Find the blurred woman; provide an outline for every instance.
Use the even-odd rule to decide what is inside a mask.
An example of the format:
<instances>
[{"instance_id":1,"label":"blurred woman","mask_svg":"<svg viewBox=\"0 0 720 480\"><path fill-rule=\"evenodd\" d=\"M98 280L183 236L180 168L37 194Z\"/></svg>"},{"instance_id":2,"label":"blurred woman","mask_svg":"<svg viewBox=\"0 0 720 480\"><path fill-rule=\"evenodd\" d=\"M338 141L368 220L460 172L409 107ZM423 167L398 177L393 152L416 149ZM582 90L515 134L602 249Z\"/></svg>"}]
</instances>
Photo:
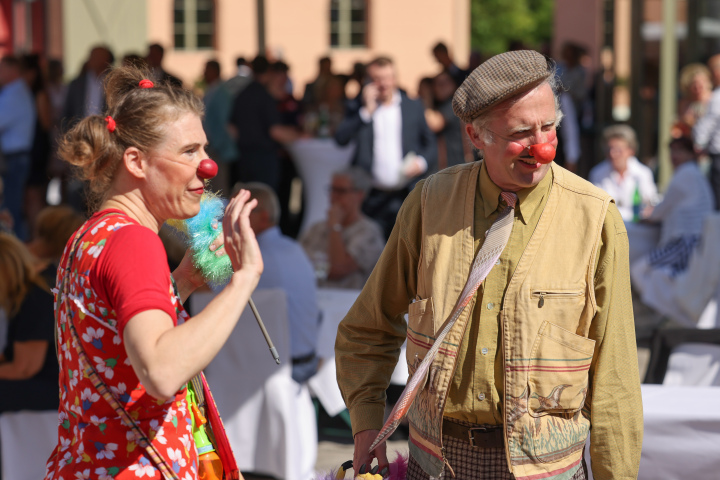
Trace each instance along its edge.
<instances>
[{"instance_id":1,"label":"blurred woman","mask_svg":"<svg viewBox=\"0 0 720 480\"><path fill-rule=\"evenodd\" d=\"M158 232L167 219L187 219L198 214L205 180L212 177L212 161L203 162L207 141L202 125L203 103L191 93L167 84L155 85L148 79L150 73L128 65L111 71L106 78L107 117L92 115L80 121L63 139L59 155L78 169L89 183L95 214L73 235L60 262L57 301L60 419L58 446L48 461L46 479L87 478L92 470L94 478L134 479L145 476L156 479L174 472L180 479L195 479L205 457L217 449L227 478L239 478L223 430L201 370L214 358L232 331L264 268L248 216L256 204L244 190L229 202L223 221L223 250L229 256L234 272L227 286L197 315L189 319L181 303L204 281L188 253L171 276Z\"/></svg>"},{"instance_id":2,"label":"blurred woman","mask_svg":"<svg viewBox=\"0 0 720 480\"><path fill-rule=\"evenodd\" d=\"M712 86L710 70L705 65L698 63L694 63L685 66L680 73L679 85L682 96L678 103L678 122L675 126L678 131L674 133L673 137L690 136L693 128L698 119L704 115L712 93Z\"/></svg>"},{"instance_id":3,"label":"blurred woman","mask_svg":"<svg viewBox=\"0 0 720 480\"><path fill-rule=\"evenodd\" d=\"M629 125L612 125L604 129L603 137L606 159L597 165L590 171L589 178L590 182L609 193L614 199L618 209L626 222L639 220L639 216L643 207L657 203L657 188L655 184L652 171L634 156L638 146L635 132Z\"/></svg>"},{"instance_id":4,"label":"blurred woman","mask_svg":"<svg viewBox=\"0 0 720 480\"><path fill-rule=\"evenodd\" d=\"M53 410L58 408L58 394L57 389L58 367L54 353L53 300L48 285L34 266L32 256L23 244L15 237L6 233L0 233L0 308L4 309L8 318L7 345L0 357L0 413L22 410Z\"/></svg>"}]
</instances>

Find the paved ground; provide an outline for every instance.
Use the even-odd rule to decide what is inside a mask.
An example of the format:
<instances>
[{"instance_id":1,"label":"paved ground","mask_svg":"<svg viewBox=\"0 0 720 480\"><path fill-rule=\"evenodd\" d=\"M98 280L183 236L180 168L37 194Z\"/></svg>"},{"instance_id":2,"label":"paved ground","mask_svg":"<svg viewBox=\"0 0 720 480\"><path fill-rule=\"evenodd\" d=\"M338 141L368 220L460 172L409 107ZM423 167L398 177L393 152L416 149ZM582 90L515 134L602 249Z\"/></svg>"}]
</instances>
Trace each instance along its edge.
<instances>
[{"instance_id":1,"label":"paved ground","mask_svg":"<svg viewBox=\"0 0 720 480\"><path fill-rule=\"evenodd\" d=\"M318 448L318 456L316 464L316 472L326 472L330 470L335 470L344 462L352 459L353 451L353 444L344 444L327 441L320 441ZM406 454L408 450L407 441L389 441L387 450L390 462L396 457L395 452ZM350 478L349 474L345 477Z\"/></svg>"}]
</instances>

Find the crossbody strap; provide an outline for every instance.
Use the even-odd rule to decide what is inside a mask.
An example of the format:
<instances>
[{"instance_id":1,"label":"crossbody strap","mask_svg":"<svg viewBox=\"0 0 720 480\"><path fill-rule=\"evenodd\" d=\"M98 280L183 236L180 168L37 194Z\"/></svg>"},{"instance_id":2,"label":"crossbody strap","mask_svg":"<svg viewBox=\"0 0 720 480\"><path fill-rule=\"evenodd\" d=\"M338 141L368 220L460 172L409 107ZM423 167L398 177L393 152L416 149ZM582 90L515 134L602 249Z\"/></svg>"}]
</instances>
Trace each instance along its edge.
<instances>
[{"instance_id":1,"label":"crossbody strap","mask_svg":"<svg viewBox=\"0 0 720 480\"><path fill-rule=\"evenodd\" d=\"M65 266L65 273L62 278L56 302L57 307L61 301L64 301L68 310L67 320L79 357L79 363L84 375L88 377L97 391L117 413L124 425L132 430L135 435L136 443L143 448L149 457L162 473L165 480L179 480L178 476L137 424L127 411L110 390L94 368L83 347L73 322L73 315L69 315L69 293L67 289L68 280L70 275L70 266L73 260L78 245L83 236L95 225L103 219L117 213L108 213L83 231L77 232ZM56 308L56 316L60 310Z\"/></svg>"}]
</instances>

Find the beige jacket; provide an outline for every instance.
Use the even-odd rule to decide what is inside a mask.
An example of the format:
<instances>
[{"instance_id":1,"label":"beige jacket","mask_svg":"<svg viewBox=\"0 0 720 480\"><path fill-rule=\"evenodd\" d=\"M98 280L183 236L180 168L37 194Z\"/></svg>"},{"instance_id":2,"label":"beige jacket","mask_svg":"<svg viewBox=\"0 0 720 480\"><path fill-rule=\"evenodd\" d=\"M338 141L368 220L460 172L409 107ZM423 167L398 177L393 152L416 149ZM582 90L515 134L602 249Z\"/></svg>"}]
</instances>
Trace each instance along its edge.
<instances>
[{"instance_id":1,"label":"beige jacket","mask_svg":"<svg viewBox=\"0 0 720 480\"><path fill-rule=\"evenodd\" d=\"M501 316L505 378L504 420L508 466L517 478L562 478L578 469L590 426L587 412L582 412L588 388L588 373L594 353L595 341L589 338L590 326L596 311L593 278L603 222L611 199L607 194L553 165L553 181L544 211L507 288ZM417 300L409 306L407 359L411 374L422 359L454 307L468 278L451 272L469 272L474 258L473 231L474 201L480 162L444 170L426 180L422 194L422 244L418 269ZM473 299L447 336L431 368L428 381L409 411L411 453L427 473L437 477L444 468L441 433L444 404L456 366L457 353L474 305Z\"/></svg>"}]
</instances>

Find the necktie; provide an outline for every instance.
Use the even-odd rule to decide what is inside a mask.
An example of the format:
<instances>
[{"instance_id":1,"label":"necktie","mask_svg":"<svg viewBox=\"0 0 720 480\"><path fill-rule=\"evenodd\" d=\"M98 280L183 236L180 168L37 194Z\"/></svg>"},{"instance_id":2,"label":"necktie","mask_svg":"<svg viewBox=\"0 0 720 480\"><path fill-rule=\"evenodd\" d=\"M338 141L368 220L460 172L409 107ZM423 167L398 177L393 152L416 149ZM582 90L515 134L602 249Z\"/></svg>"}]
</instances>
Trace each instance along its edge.
<instances>
[{"instance_id":1,"label":"necktie","mask_svg":"<svg viewBox=\"0 0 720 480\"><path fill-rule=\"evenodd\" d=\"M505 204L496 220L486 234L486 238L475 259L469 277L456 305L452 311L445 326L407 384L398 401L395 405L382 429L374 441L369 450L373 450L395 431L401 420L405 417L417 394L425 385L429 369L444 339L476 292L482 282L496 263L505 247L511 234L514 217L514 209L517 199L516 194L511 192L501 192L501 198Z\"/></svg>"}]
</instances>

